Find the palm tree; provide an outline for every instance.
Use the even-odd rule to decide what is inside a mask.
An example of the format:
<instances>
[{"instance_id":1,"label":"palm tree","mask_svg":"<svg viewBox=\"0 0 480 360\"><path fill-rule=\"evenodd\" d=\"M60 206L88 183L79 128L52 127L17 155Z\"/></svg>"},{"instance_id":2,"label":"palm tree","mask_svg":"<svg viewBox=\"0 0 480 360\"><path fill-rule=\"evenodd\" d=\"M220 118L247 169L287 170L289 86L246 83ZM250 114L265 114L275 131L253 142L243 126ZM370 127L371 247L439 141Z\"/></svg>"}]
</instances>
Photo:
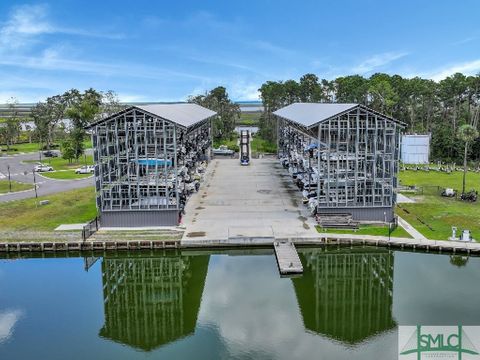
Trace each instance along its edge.
<instances>
[{"instance_id":1,"label":"palm tree","mask_svg":"<svg viewBox=\"0 0 480 360\"><path fill-rule=\"evenodd\" d=\"M467 160L468 144L473 141L478 137L479 137L479 133L476 129L476 128L471 125L467 124L465 124L460 127L458 131L458 138L463 141L464 141L465 145L464 152L464 168L463 181L462 194L466 193L465 192L466 179L467 167Z\"/></svg>"}]
</instances>

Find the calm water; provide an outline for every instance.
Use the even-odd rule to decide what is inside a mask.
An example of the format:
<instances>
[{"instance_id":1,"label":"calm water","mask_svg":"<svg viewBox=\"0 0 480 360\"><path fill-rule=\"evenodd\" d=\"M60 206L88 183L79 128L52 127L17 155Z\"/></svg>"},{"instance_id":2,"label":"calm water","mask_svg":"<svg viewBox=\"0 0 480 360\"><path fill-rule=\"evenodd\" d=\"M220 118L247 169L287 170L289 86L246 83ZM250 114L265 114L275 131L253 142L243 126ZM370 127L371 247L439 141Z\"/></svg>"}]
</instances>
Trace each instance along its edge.
<instances>
[{"instance_id":1,"label":"calm water","mask_svg":"<svg viewBox=\"0 0 480 360\"><path fill-rule=\"evenodd\" d=\"M252 252L238 251L210 254L196 252L131 254L94 259L71 258L0 260L0 359L303 359L397 359L397 326L421 324L440 325L453 324L480 325L480 258L471 258L462 266L451 264L465 259L441 255L397 252L375 249L338 250L304 249L300 254L306 271L302 277L292 279L279 277L273 253L266 250ZM85 263L91 267L85 272Z\"/></svg>"}]
</instances>

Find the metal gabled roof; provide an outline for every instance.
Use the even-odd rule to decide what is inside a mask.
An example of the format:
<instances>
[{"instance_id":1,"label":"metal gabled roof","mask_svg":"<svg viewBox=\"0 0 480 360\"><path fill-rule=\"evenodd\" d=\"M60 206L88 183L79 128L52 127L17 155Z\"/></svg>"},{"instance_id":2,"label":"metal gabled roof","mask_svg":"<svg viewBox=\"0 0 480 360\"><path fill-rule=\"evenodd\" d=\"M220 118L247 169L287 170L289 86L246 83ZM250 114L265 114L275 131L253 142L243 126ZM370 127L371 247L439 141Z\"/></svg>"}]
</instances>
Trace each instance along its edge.
<instances>
[{"instance_id":1,"label":"metal gabled roof","mask_svg":"<svg viewBox=\"0 0 480 360\"><path fill-rule=\"evenodd\" d=\"M92 124L87 127L90 128L113 118L123 113L136 109L148 113L152 115L175 123L183 127L188 128L217 114L215 112L196 104L190 103L170 103L168 104L149 104L132 106L108 117Z\"/></svg>"},{"instance_id":2,"label":"metal gabled roof","mask_svg":"<svg viewBox=\"0 0 480 360\"><path fill-rule=\"evenodd\" d=\"M273 114L296 123L308 129L316 127L319 123L327 120L356 108L359 107L366 111L374 113L384 117L403 126L406 124L391 117L380 113L363 105L355 103L294 103L273 112Z\"/></svg>"},{"instance_id":3,"label":"metal gabled roof","mask_svg":"<svg viewBox=\"0 0 480 360\"><path fill-rule=\"evenodd\" d=\"M291 121L295 122L308 128L320 122L328 119L336 115L355 108L358 104L354 103L293 103L274 112L274 114Z\"/></svg>"},{"instance_id":4,"label":"metal gabled roof","mask_svg":"<svg viewBox=\"0 0 480 360\"><path fill-rule=\"evenodd\" d=\"M164 119L169 120L185 127L189 127L194 125L217 114L215 112L194 103L179 103L177 104L163 104L143 105L135 106L138 108Z\"/></svg>"}]
</instances>

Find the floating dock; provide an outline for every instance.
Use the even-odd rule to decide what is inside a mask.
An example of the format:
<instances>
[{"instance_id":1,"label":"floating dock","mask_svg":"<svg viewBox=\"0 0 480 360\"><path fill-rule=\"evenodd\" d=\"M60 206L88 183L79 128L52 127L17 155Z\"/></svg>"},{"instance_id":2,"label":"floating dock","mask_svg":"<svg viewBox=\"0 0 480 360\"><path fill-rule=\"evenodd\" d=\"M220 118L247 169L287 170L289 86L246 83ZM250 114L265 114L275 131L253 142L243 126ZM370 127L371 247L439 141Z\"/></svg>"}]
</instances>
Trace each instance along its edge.
<instances>
[{"instance_id":1,"label":"floating dock","mask_svg":"<svg viewBox=\"0 0 480 360\"><path fill-rule=\"evenodd\" d=\"M289 241L284 241L282 242L278 241L274 241L274 247L275 253L279 269L281 275L303 274L303 267L295 247L293 243Z\"/></svg>"}]
</instances>

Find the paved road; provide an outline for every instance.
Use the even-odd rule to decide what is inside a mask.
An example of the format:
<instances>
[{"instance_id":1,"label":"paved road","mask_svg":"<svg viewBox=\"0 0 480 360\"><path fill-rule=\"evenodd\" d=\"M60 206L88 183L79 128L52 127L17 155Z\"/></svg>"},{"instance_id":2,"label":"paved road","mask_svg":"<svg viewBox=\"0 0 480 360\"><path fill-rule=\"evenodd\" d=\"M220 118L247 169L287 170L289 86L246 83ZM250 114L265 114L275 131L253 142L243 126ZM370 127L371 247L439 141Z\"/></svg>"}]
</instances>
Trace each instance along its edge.
<instances>
[{"instance_id":1,"label":"paved road","mask_svg":"<svg viewBox=\"0 0 480 360\"><path fill-rule=\"evenodd\" d=\"M38 153L31 153L12 156L0 157L0 180L4 180L7 179L8 171L8 166L10 166L11 179L21 182L33 184L34 181L33 174L34 163L22 163L26 160L39 160L39 156ZM42 177L37 174L36 181L38 186L37 190L38 196L41 196L83 187L94 186L93 178L89 178L78 180L55 180ZM0 202L30 198L35 196L35 191L31 189L31 191L16 193L0 195ZM48 160L42 159L43 163L48 163Z\"/></svg>"}]
</instances>

